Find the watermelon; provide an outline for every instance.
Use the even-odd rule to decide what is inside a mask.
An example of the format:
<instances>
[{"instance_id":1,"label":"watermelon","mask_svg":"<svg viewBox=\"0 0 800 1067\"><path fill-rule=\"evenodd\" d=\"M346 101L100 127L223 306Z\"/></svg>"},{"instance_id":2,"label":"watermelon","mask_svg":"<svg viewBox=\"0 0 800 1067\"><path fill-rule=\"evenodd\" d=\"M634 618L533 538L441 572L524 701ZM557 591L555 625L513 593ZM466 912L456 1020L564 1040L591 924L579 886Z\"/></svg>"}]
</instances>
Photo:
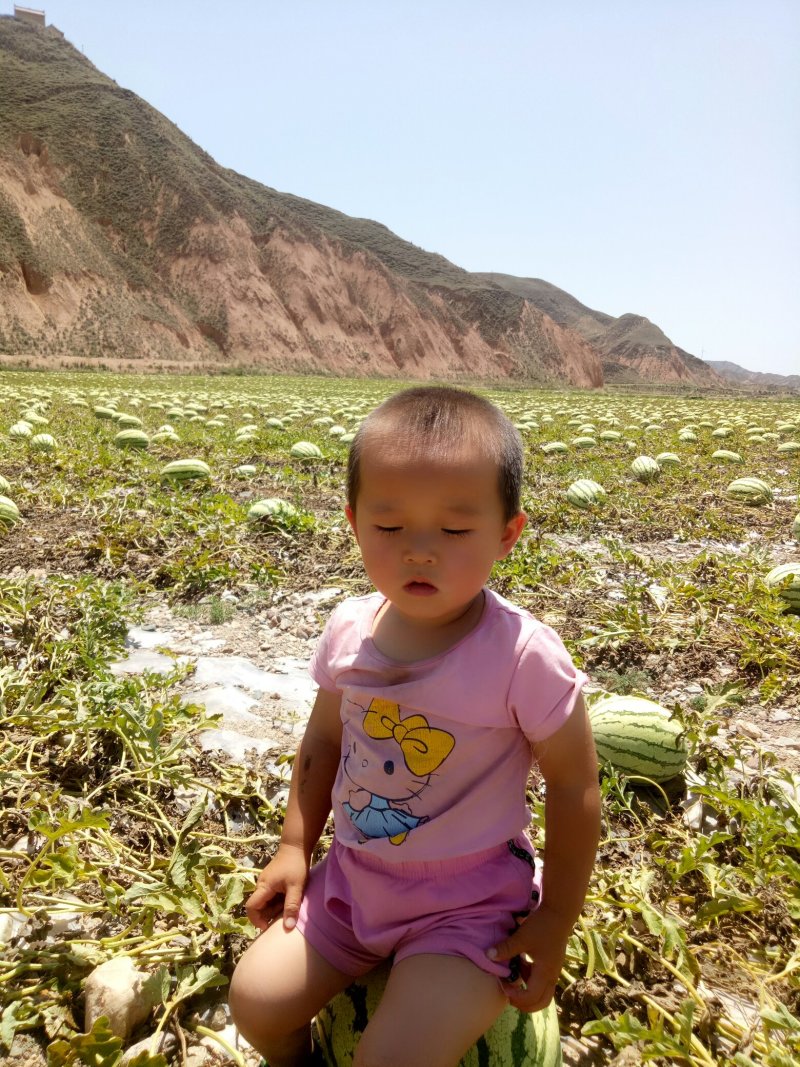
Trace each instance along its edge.
<instances>
[{"instance_id":1,"label":"watermelon","mask_svg":"<svg viewBox=\"0 0 800 1067\"><path fill-rule=\"evenodd\" d=\"M795 517L793 521L792 528L792 535L795 540L800 541L800 512Z\"/></svg>"},{"instance_id":2,"label":"watermelon","mask_svg":"<svg viewBox=\"0 0 800 1067\"><path fill-rule=\"evenodd\" d=\"M293 458L308 462L314 460L323 458L322 453L318 446L310 442L304 441L298 441L290 448L290 454Z\"/></svg>"},{"instance_id":3,"label":"watermelon","mask_svg":"<svg viewBox=\"0 0 800 1067\"><path fill-rule=\"evenodd\" d=\"M568 447L564 442L558 441L554 441L543 444L541 447L541 451L545 453L546 455L567 453L569 451Z\"/></svg>"},{"instance_id":4,"label":"watermelon","mask_svg":"<svg viewBox=\"0 0 800 1067\"><path fill-rule=\"evenodd\" d=\"M49 433L41 433L32 436L29 443L31 448L37 451L48 452L55 451L57 447L55 439Z\"/></svg>"},{"instance_id":5,"label":"watermelon","mask_svg":"<svg viewBox=\"0 0 800 1067\"><path fill-rule=\"evenodd\" d=\"M791 562L774 567L765 577L766 584L771 588L777 591L779 596L786 602L786 610L800 615L800 562Z\"/></svg>"},{"instance_id":6,"label":"watermelon","mask_svg":"<svg viewBox=\"0 0 800 1067\"><path fill-rule=\"evenodd\" d=\"M740 454L729 450L721 449L715 451L710 458L713 460L719 462L735 464L742 464L743 460Z\"/></svg>"},{"instance_id":7,"label":"watermelon","mask_svg":"<svg viewBox=\"0 0 800 1067\"><path fill-rule=\"evenodd\" d=\"M571 443L576 447L585 449L596 447L596 440L590 436L580 436L573 439Z\"/></svg>"},{"instance_id":8,"label":"watermelon","mask_svg":"<svg viewBox=\"0 0 800 1067\"><path fill-rule=\"evenodd\" d=\"M12 425L9 430L9 436L13 438L32 438L32 428L31 424L23 420L20 420Z\"/></svg>"},{"instance_id":9,"label":"watermelon","mask_svg":"<svg viewBox=\"0 0 800 1067\"><path fill-rule=\"evenodd\" d=\"M556 1067L562 1063L559 1028L555 1003L534 1014L522 1013L509 1004L493 1025L459 1061L458 1067ZM380 1000L391 968L388 963L381 965L364 977L357 980L322 1009L316 1017L317 1035L327 1067L352 1067L355 1046Z\"/></svg>"},{"instance_id":10,"label":"watermelon","mask_svg":"<svg viewBox=\"0 0 800 1067\"><path fill-rule=\"evenodd\" d=\"M777 446L777 453L787 454L800 453L800 442L794 441L788 441Z\"/></svg>"},{"instance_id":11,"label":"watermelon","mask_svg":"<svg viewBox=\"0 0 800 1067\"><path fill-rule=\"evenodd\" d=\"M4 495L0 495L0 526L9 528L14 525L19 521L20 517L19 509L13 500Z\"/></svg>"},{"instance_id":12,"label":"watermelon","mask_svg":"<svg viewBox=\"0 0 800 1067\"><path fill-rule=\"evenodd\" d=\"M566 492L567 500L576 507L583 509L589 509L598 505L604 501L607 494L602 485L590 479L578 479L570 485Z\"/></svg>"},{"instance_id":13,"label":"watermelon","mask_svg":"<svg viewBox=\"0 0 800 1067\"><path fill-rule=\"evenodd\" d=\"M233 472L236 475L241 478L249 478L254 477L257 473L257 469L255 465L249 464L243 464L236 467Z\"/></svg>"},{"instance_id":14,"label":"watermelon","mask_svg":"<svg viewBox=\"0 0 800 1067\"><path fill-rule=\"evenodd\" d=\"M136 416L122 413L116 416L115 420L122 429L140 429L143 425L142 420Z\"/></svg>"},{"instance_id":15,"label":"watermelon","mask_svg":"<svg viewBox=\"0 0 800 1067\"><path fill-rule=\"evenodd\" d=\"M727 488L727 494L747 504L755 506L771 502L773 498L772 489L762 480L755 477L745 477L732 481Z\"/></svg>"},{"instance_id":16,"label":"watermelon","mask_svg":"<svg viewBox=\"0 0 800 1067\"><path fill-rule=\"evenodd\" d=\"M117 413L114 409L104 406L98 406L93 409L94 416L101 420L110 420L114 419Z\"/></svg>"},{"instance_id":17,"label":"watermelon","mask_svg":"<svg viewBox=\"0 0 800 1067\"><path fill-rule=\"evenodd\" d=\"M664 452L658 454L655 458L660 468L667 466L676 466L681 464L680 458L677 454L670 452Z\"/></svg>"},{"instance_id":18,"label":"watermelon","mask_svg":"<svg viewBox=\"0 0 800 1067\"><path fill-rule=\"evenodd\" d=\"M252 504L247 513L248 521L260 521L275 525L284 525L298 519L300 514L295 506L279 498L266 498Z\"/></svg>"},{"instance_id":19,"label":"watermelon","mask_svg":"<svg viewBox=\"0 0 800 1067\"><path fill-rule=\"evenodd\" d=\"M683 728L671 715L669 711L653 701L633 696L610 695L595 701L588 710L598 757L602 763L609 763L615 769L623 773L663 782L681 773L686 765L687 753L683 737Z\"/></svg>"},{"instance_id":20,"label":"watermelon","mask_svg":"<svg viewBox=\"0 0 800 1067\"><path fill-rule=\"evenodd\" d=\"M0 493L7 494L11 489L11 484L4 476L0 475Z\"/></svg>"},{"instance_id":21,"label":"watermelon","mask_svg":"<svg viewBox=\"0 0 800 1067\"><path fill-rule=\"evenodd\" d=\"M656 480L661 473L661 469L656 460L649 456L639 456L632 462L631 467L632 472L637 480L646 483Z\"/></svg>"},{"instance_id":22,"label":"watermelon","mask_svg":"<svg viewBox=\"0 0 800 1067\"><path fill-rule=\"evenodd\" d=\"M136 428L129 428L121 431L114 436L114 443L117 447L125 449L145 449L149 446L150 440L148 436L143 430Z\"/></svg>"},{"instance_id":23,"label":"watermelon","mask_svg":"<svg viewBox=\"0 0 800 1067\"><path fill-rule=\"evenodd\" d=\"M178 483L195 479L208 479L211 475L210 469L204 461L193 458L176 460L169 463L161 470L160 476L162 480L167 480Z\"/></svg>"}]
</instances>

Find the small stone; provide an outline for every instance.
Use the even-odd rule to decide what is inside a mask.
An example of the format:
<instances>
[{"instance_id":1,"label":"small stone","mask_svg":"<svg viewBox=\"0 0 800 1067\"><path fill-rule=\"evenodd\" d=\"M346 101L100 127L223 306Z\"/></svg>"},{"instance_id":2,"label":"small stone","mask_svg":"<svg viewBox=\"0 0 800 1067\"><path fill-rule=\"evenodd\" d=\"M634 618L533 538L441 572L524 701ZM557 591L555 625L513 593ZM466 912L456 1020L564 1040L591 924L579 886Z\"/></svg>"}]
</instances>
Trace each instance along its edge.
<instances>
[{"instance_id":1,"label":"small stone","mask_svg":"<svg viewBox=\"0 0 800 1067\"><path fill-rule=\"evenodd\" d=\"M153 1038L148 1037L129 1046L123 1053L120 1062L120 1067L126 1067L138 1056L143 1053L149 1055ZM169 1060L177 1047L177 1039L171 1032L162 1032L157 1040L155 1052L162 1054Z\"/></svg>"},{"instance_id":2,"label":"small stone","mask_svg":"<svg viewBox=\"0 0 800 1067\"><path fill-rule=\"evenodd\" d=\"M753 740L760 740L763 736L763 731L757 726L755 724L745 720L740 720L735 724L737 731Z\"/></svg>"},{"instance_id":3,"label":"small stone","mask_svg":"<svg viewBox=\"0 0 800 1067\"><path fill-rule=\"evenodd\" d=\"M85 981L85 1031L90 1031L99 1017L107 1016L112 1033L124 1040L137 1026L145 1020L160 998L154 986L146 986L147 974L137 970L130 956L118 956L107 961L93 970Z\"/></svg>"}]
</instances>

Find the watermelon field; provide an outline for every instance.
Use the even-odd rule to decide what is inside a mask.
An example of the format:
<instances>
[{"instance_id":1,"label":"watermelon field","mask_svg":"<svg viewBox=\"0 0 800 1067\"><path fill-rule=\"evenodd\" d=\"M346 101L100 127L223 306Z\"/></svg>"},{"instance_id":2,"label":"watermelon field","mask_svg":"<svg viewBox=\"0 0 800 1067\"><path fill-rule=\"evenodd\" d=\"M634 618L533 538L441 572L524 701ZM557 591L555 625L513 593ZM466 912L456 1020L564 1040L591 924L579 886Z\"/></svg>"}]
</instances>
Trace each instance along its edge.
<instances>
[{"instance_id":1,"label":"watermelon field","mask_svg":"<svg viewBox=\"0 0 800 1067\"><path fill-rule=\"evenodd\" d=\"M189 1062L201 1037L237 1067L256 1063L209 1022L207 1006L222 1002L233 965L253 933L240 906L280 830L282 811L267 763L211 757L196 742L211 718L202 706L183 703L175 687L194 669L181 659L168 675L118 676L109 666L123 655L126 630L158 603L217 627L233 616L243 632L258 627L277 602L335 585L346 596L369 588L343 514L343 474L350 434L396 383L236 376L207 378L17 372L0 377L0 1058L33 1067L81 1064L146 1067ZM800 1055L800 397L653 395L619 392L487 391L519 427L526 445L525 507L530 522L516 550L494 570L492 586L556 628L591 680L590 704L605 700L608 762L602 767L603 839L583 918L574 931L557 995L561 1034L574 1063L798 1064ZM101 1020L86 1027L84 982L97 966L121 954L147 976L152 1009L134 1036L153 1038L133 1056ZM643 734L639 697L668 713L672 734ZM533 832L543 847L541 786L532 778ZM329 602L315 614L316 633L324 624ZM173 1051L155 1052L168 1032Z\"/></svg>"}]
</instances>

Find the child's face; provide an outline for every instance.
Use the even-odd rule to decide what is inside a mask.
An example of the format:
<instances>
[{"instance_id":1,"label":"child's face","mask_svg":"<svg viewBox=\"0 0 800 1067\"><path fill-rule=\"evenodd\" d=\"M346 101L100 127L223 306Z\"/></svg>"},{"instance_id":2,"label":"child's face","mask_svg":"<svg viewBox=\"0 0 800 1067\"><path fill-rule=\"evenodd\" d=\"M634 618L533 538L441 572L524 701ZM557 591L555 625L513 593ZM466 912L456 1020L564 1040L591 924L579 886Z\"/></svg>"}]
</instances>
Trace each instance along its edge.
<instances>
[{"instance_id":1,"label":"child's face","mask_svg":"<svg viewBox=\"0 0 800 1067\"><path fill-rule=\"evenodd\" d=\"M402 614L426 624L445 625L459 617L479 593L489 575L494 562L510 553L525 524L523 512L506 521L500 496L496 464L473 449L445 462L412 460L392 452L391 443L378 442L361 457L359 493L354 513L349 507L346 512L359 544L365 567L373 584Z\"/></svg>"}]
</instances>

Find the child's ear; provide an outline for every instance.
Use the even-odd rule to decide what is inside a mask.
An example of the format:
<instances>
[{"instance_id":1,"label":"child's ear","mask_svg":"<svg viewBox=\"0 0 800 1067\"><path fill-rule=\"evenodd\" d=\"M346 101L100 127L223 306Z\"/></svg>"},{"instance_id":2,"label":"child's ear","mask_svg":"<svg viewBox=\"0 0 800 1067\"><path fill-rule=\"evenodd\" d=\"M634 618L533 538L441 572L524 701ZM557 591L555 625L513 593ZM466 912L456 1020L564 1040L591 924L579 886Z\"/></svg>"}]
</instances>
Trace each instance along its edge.
<instances>
[{"instance_id":1,"label":"child's ear","mask_svg":"<svg viewBox=\"0 0 800 1067\"><path fill-rule=\"evenodd\" d=\"M504 559L511 551L518 540L527 522L527 516L524 512L520 511L507 522L501 538L500 551L496 558L498 560Z\"/></svg>"},{"instance_id":2,"label":"child's ear","mask_svg":"<svg viewBox=\"0 0 800 1067\"><path fill-rule=\"evenodd\" d=\"M345 505L345 515L358 543L358 535L356 518L354 510L349 505Z\"/></svg>"}]
</instances>

